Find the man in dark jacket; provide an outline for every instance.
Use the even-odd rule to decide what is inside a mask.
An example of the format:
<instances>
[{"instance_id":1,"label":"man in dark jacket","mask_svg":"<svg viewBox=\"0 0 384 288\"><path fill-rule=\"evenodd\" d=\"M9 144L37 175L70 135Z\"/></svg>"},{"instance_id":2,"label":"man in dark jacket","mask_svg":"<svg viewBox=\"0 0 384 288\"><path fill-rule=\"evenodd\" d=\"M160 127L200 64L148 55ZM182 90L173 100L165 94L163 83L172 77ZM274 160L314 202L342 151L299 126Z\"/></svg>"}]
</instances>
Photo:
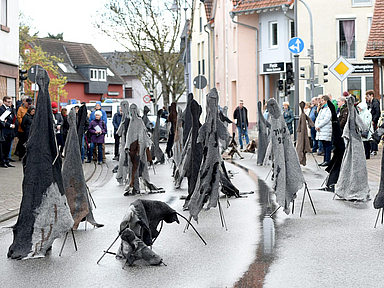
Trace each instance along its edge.
<instances>
[{"instance_id":1,"label":"man in dark jacket","mask_svg":"<svg viewBox=\"0 0 384 288\"><path fill-rule=\"evenodd\" d=\"M120 125L122 117L121 110L122 112L122 108L120 106L118 112L115 113L113 117L114 135L115 144L114 147L114 156L113 160L119 160L119 147L120 137L117 133L117 131Z\"/></svg>"},{"instance_id":2,"label":"man in dark jacket","mask_svg":"<svg viewBox=\"0 0 384 288\"><path fill-rule=\"evenodd\" d=\"M235 109L234 114L234 118L238 131L238 135L239 139L240 149L243 149L243 145L242 136L244 136L246 141L246 144L249 144L248 130L248 123L247 110L245 106L244 108L243 100L239 100L239 106Z\"/></svg>"},{"instance_id":3,"label":"man in dark jacket","mask_svg":"<svg viewBox=\"0 0 384 288\"><path fill-rule=\"evenodd\" d=\"M381 113L380 108L380 104L379 100L374 97L374 91L369 89L366 93L366 101L372 115L373 132L376 131L379 118ZM377 155L378 148L378 144L374 141L371 141L371 155Z\"/></svg>"},{"instance_id":4,"label":"man in dark jacket","mask_svg":"<svg viewBox=\"0 0 384 288\"><path fill-rule=\"evenodd\" d=\"M12 104L12 98L8 96L3 96L3 104L0 108L0 128L2 131L1 136L0 143L2 147L2 154L0 157L0 167L6 168L11 167L16 167L8 162L11 160L9 158L9 152L11 148L11 144L14 137L15 137L18 130L18 124L15 110Z\"/></svg>"}]
</instances>

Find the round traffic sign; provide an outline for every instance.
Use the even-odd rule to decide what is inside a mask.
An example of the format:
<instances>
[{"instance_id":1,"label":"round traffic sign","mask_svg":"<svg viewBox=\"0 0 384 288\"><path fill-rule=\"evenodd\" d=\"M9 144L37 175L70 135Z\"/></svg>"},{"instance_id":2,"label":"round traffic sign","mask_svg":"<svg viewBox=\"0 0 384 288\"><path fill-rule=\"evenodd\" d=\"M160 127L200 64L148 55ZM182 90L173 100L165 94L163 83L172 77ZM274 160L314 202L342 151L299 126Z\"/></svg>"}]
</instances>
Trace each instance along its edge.
<instances>
[{"instance_id":1,"label":"round traffic sign","mask_svg":"<svg viewBox=\"0 0 384 288\"><path fill-rule=\"evenodd\" d=\"M31 82L36 83L36 76L38 69L42 69L44 68L40 66L36 64L36 65L31 66L31 67L28 71L28 77Z\"/></svg>"},{"instance_id":2,"label":"round traffic sign","mask_svg":"<svg viewBox=\"0 0 384 288\"><path fill-rule=\"evenodd\" d=\"M302 52L304 48L304 42L301 38L297 37L295 37L291 39L288 44L288 48L292 54L298 54Z\"/></svg>"},{"instance_id":3,"label":"round traffic sign","mask_svg":"<svg viewBox=\"0 0 384 288\"><path fill-rule=\"evenodd\" d=\"M149 102L150 104L151 98L149 95L144 95L146 96L143 96L143 101L148 104Z\"/></svg>"},{"instance_id":4,"label":"round traffic sign","mask_svg":"<svg viewBox=\"0 0 384 288\"><path fill-rule=\"evenodd\" d=\"M207 79L202 75L199 75L195 77L193 81L194 86L198 89L204 89L206 87L207 83Z\"/></svg>"}]
</instances>

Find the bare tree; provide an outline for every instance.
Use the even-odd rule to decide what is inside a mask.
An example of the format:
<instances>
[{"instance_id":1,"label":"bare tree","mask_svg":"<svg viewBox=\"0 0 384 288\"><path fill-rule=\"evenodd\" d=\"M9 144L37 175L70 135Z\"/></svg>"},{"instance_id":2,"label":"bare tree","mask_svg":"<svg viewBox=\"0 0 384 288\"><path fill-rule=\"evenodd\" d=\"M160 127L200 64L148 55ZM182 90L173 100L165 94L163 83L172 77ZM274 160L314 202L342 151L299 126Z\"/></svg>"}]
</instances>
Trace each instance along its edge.
<instances>
[{"instance_id":1,"label":"bare tree","mask_svg":"<svg viewBox=\"0 0 384 288\"><path fill-rule=\"evenodd\" d=\"M168 107L170 100L176 102L185 89L185 84L183 80L183 66L180 61L183 50L179 48L180 38L180 34L182 27L180 10L174 12L169 9L173 2L167 0L163 1L141 0L110 0L98 19L96 25L105 33L114 39L129 51L131 52L132 58L130 62L135 64L140 80L156 78L161 83L162 91L158 94L158 98L162 96L165 106ZM180 0L176 0L178 5ZM152 87L156 84L152 82Z\"/></svg>"}]
</instances>

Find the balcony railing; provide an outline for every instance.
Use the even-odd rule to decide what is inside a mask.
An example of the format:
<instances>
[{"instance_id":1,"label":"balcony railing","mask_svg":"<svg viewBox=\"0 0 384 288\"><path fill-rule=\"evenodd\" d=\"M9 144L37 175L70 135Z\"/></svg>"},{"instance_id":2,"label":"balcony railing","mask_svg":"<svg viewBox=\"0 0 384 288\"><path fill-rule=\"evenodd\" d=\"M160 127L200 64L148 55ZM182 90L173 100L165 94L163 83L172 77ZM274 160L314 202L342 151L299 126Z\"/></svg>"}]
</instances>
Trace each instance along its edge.
<instances>
[{"instance_id":1,"label":"balcony railing","mask_svg":"<svg viewBox=\"0 0 384 288\"><path fill-rule=\"evenodd\" d=\"M346 41L340 41L338 42L337 43L337 47L338 55L341 56L342 56L348 59L356 59L356 41L353 41L348 50L348 46Z\"/></svg>"}]
</instances>

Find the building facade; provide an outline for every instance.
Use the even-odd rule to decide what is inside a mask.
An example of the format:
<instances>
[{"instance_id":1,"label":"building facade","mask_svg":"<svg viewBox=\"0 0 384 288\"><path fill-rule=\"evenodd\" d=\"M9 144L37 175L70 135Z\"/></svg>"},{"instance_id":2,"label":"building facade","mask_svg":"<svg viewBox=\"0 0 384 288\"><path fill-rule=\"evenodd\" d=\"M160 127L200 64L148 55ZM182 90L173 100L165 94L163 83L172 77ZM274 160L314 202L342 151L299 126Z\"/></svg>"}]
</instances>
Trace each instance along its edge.
<instances>
[{"instance_id":1,"label":"building facade","mask_svg":"<svg viewBox=\"0 0 384 288\"><path fill-rule=\"evenodd\" d=\"M6 0L0 0L0 96L1 100L5 96L10 96L14 98L14 101L18 96L18 89L19 85L18 81L19 73L19 25L18 21L19 9L19 1L15 0L14 1Z\"/></svg>"}]
</instances>

